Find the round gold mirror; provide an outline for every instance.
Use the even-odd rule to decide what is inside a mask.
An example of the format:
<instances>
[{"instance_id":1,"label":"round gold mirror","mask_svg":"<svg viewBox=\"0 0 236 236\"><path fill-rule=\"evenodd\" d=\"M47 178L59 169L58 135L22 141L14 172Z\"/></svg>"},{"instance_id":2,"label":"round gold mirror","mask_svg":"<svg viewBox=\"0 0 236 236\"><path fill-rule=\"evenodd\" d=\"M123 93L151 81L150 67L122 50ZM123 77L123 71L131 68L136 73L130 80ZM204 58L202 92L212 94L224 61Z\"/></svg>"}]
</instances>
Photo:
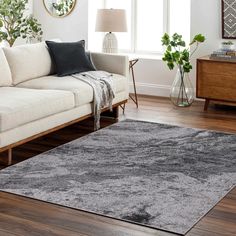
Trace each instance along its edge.
<instances>
[{"instance_id":1,"label":"round gold mirror","mask_svg":"<svg viewBox=\"0 0 236 236\"><path fill-rule=\"evenodd\" d=\"M76 3L76 0L43 0L44 4L45 7L49 14L55 17L64 17L70 14L73 10Z\"/></svg>"}]
</instances>

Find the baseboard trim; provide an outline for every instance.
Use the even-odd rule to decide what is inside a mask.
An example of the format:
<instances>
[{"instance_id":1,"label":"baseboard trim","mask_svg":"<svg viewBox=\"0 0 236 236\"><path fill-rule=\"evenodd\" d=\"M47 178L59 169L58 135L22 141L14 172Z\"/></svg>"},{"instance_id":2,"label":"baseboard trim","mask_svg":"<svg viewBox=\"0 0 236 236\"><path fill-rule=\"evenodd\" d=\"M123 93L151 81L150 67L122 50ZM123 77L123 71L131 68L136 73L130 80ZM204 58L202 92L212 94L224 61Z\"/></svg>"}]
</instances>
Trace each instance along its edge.
<instances>
[{"instance_id":1,"label":"baseboard trim","mask_svg":"<svg viewBox=\"0 0 236 236\"><path fill-rule=\"evenodd\" d=\"M145 95L159 97L169 97L170 95L171 85L161 85L157 84L143 83L138 83L140 82L136 83L136 87L137 93L141 95ZM134 93L133 83L131 81L129 85L130 93ZM196 100L202 101L202 99L199 99L195 97L195 101ZM196 87L195 90L196 91ZM196 92L194 93L196 94Z\"/></svg>"},{"instance_id":2,"label":"baseboard trim","mask_svg":"<svg viewBox=\"0 0 236 236\"><path fill-rule=\"evenodd\" d=\"M162 97L169 97L171 86L163 85L154 84L144 83L136 83L136 85L137 93L141 95L146 95ZM134 91L133 87L133 83L131 82L129 86L130 88L130 92L133 93Z\"/></svg>"}]
</instances>

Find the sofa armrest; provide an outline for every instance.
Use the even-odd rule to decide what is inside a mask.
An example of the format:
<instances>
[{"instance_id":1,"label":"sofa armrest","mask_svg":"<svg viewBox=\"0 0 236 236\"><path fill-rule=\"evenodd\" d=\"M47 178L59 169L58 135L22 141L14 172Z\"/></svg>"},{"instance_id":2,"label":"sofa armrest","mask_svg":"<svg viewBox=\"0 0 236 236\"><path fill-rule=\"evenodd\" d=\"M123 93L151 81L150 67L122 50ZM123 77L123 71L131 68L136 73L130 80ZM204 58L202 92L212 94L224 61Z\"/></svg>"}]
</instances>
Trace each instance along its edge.
<instances>
[{"instance_id":1,"label":"sofa armrest","mask_svg":"<svg viewBox=\"0 0 236 236\"><path fill-rule=\"evenodd\" d=\"M129 60L127 56L113 54L97 53L91 53L91 55L93 62L95 66L98 70L103 70L111 73L118 74L122 75L128 78L129 76Z\"/></svg>"}]
</instances>

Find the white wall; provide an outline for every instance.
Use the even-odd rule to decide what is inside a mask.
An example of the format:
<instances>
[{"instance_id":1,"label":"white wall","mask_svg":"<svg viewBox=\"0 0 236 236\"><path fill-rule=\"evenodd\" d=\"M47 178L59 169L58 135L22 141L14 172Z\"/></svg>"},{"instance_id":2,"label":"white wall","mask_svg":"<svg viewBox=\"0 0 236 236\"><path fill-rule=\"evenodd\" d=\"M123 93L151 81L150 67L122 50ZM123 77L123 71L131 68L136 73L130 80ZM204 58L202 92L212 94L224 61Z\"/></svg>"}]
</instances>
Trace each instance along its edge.
<instances>
[{"instance_id":1,"label":"white wall","mask_svg":"<svg viewBox=\"0 0 236 236\"><path fill-rule=\"evenodd\" d=\"M169 96L169 93L173 79L175 75L175 71L169 71L169 70L166 65L162 62L161 58L159 59L140 59L138 63L135 66L135 78L136 82L137 90L139 94L144 94L158 96ZM130 89L132 92L132 84L131 82Z\"/></svg>"},{"instance_id":2,"label":"white wall","mask_svg":"<svg viewBox=\"0 0 236 236\"><path fill-rule=\"evenodd\" d=\"M64 41L74 41L84 39L87 41L88 33L88 4L87 0L78 0L76 4L75 8L71 14L66 17L62 18L57 18L53 17L48 13L44 7L43 0L34 0L34 5L33 7L34 11L34 15L39 21L42 25L42 27L44 34L44 39L52 39L59 38Z\"/></svg>"},{"instance_id":3,"label":"white wall","mask_svg":"<svg viewBox=\"0 0 236 236\"><path fill-rule=\"evenodd\" d=\"M34 5L34 14L42 24L44 32L44 38L48 39L53 38L60 38L64 40L72 40L87 39L88 35L88 0L78 0L76 7L72 14L70 16L60 19L51 17L44 9L42 1L35 0ZM191 8L191 34L192 38L196 34L201 33L206 36L206 41L200 48L195 57L197 57L209 54L214 50L219 48L220 42L222 41L221 36L221 0L191 0L192 3ZM175 73L174 71L170 72L165 64L160 59L140 59L140 61L135 68L138 92L141 93L159 96L168 96L170 87L173 81ZM195 84L195 67L191 75L192 83ZM195 66L195 59L193 63Z\"/></svg>"},{"instance_id":4,"label":"white wall","mask_svg":"<svg viewBox=\"0 0 236 236\"><path fill-rule=\"evenodd\" d=\"M28 3L28 14L33 14L33 0L29 0Z\"/></svg>"},{"instance_id":5,"label":"white wall","mask_svg":"<svg viewBox=\"0 0 236 236\"><path fill-rule=\"evenodd\" d=\"M206 36L206 42L200 46L200 47L196 55L199 56L210 54L213 50L219 49L221 42L224 41L221 36L221 0L192 0L191 13L191 35L193 36L199 33L201 33Z\"/></svg>"}]
</instances>

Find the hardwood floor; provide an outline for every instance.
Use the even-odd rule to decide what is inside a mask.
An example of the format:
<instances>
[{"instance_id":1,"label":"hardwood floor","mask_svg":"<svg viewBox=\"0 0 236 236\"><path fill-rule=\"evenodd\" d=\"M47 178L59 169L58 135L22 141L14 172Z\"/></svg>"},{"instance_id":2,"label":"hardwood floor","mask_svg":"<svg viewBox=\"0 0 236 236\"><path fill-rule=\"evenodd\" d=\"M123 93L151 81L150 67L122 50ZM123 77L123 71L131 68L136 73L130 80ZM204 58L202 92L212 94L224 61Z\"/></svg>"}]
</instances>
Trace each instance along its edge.
<instances>
[{"instance_id":1,"label":"hardwood floor","mask_svg":"<svg viewBox=\"0 0 236 236\"><path fill-rule=\"evenodd\" d=\"M71 209L26 198L4 193L0 193L0 235L23 236L91 236L168 236L173 236L175 235L162 232L157 233L157 231L149 228L127 223L122 221L115 220L105 217L99 216L81 211Z\"/></svg>"},{"instance_id":2,"label":"hardwood floor","mask_svg":"<svg viewBox=\"0 0 236 236\"><path fill-rule=\"evenodd\" d=\"M204 112L204 101L196 101L191 107L185 108L178 108L171 105L168 98L150 97L144 96L140 98L139 106L139 110L131 102L127 105L126 118L137 119L170 124L181 126L206 129L213 130L219 130L217 131L236 133L236 107L225 106L221 105L217 105L211 104L208 111Z\"/></svg>"},{"instance_id":3,"label":"hardwood floor","mask_svg":"<svg viewBox=\"0 0 236 236\"><path fill-rule=\"evenodd\" d=\"M188 236L235 236L236 234L236 188L230 192L218 205L208 213L206 217L205 217L192 229L190 231L187 235Z\"/></svg>"},{"instance_id":4,"label":"hardwood floor","mask_svg":"<svg viewBox=\"0 0 236 236\"><path fill-rule=\"evenodd\" d=\"M144 227L84 212L17 196L0 192L0 236L10 236L17 235L22 236L47 235L72 236L76 235L80 236L132 236L152 236L150 235L170 236L176 234L167 233ZM191 108L177 108L172 106L167 98L161 98L145 97L143 96L139 98L139 109L131 102L127 104L125 115L121 114L120 119L137 119L170 124L189 127L200 128L236 133L236 107L217 106L211 105L207 112L203 112L204 102L195 102ZM236 235L236 189L234 189L191 230L186 236L230 236ZM85 135L93 131L93 120L89 119L28 143L13 150L13 162L17 163L31 157L51 149L55 147ZM6 167L6 153L0 154L0 169ZM114 120L104 118L101 123L102 127L112 124Z\"/></svg>"}]
</instances>

